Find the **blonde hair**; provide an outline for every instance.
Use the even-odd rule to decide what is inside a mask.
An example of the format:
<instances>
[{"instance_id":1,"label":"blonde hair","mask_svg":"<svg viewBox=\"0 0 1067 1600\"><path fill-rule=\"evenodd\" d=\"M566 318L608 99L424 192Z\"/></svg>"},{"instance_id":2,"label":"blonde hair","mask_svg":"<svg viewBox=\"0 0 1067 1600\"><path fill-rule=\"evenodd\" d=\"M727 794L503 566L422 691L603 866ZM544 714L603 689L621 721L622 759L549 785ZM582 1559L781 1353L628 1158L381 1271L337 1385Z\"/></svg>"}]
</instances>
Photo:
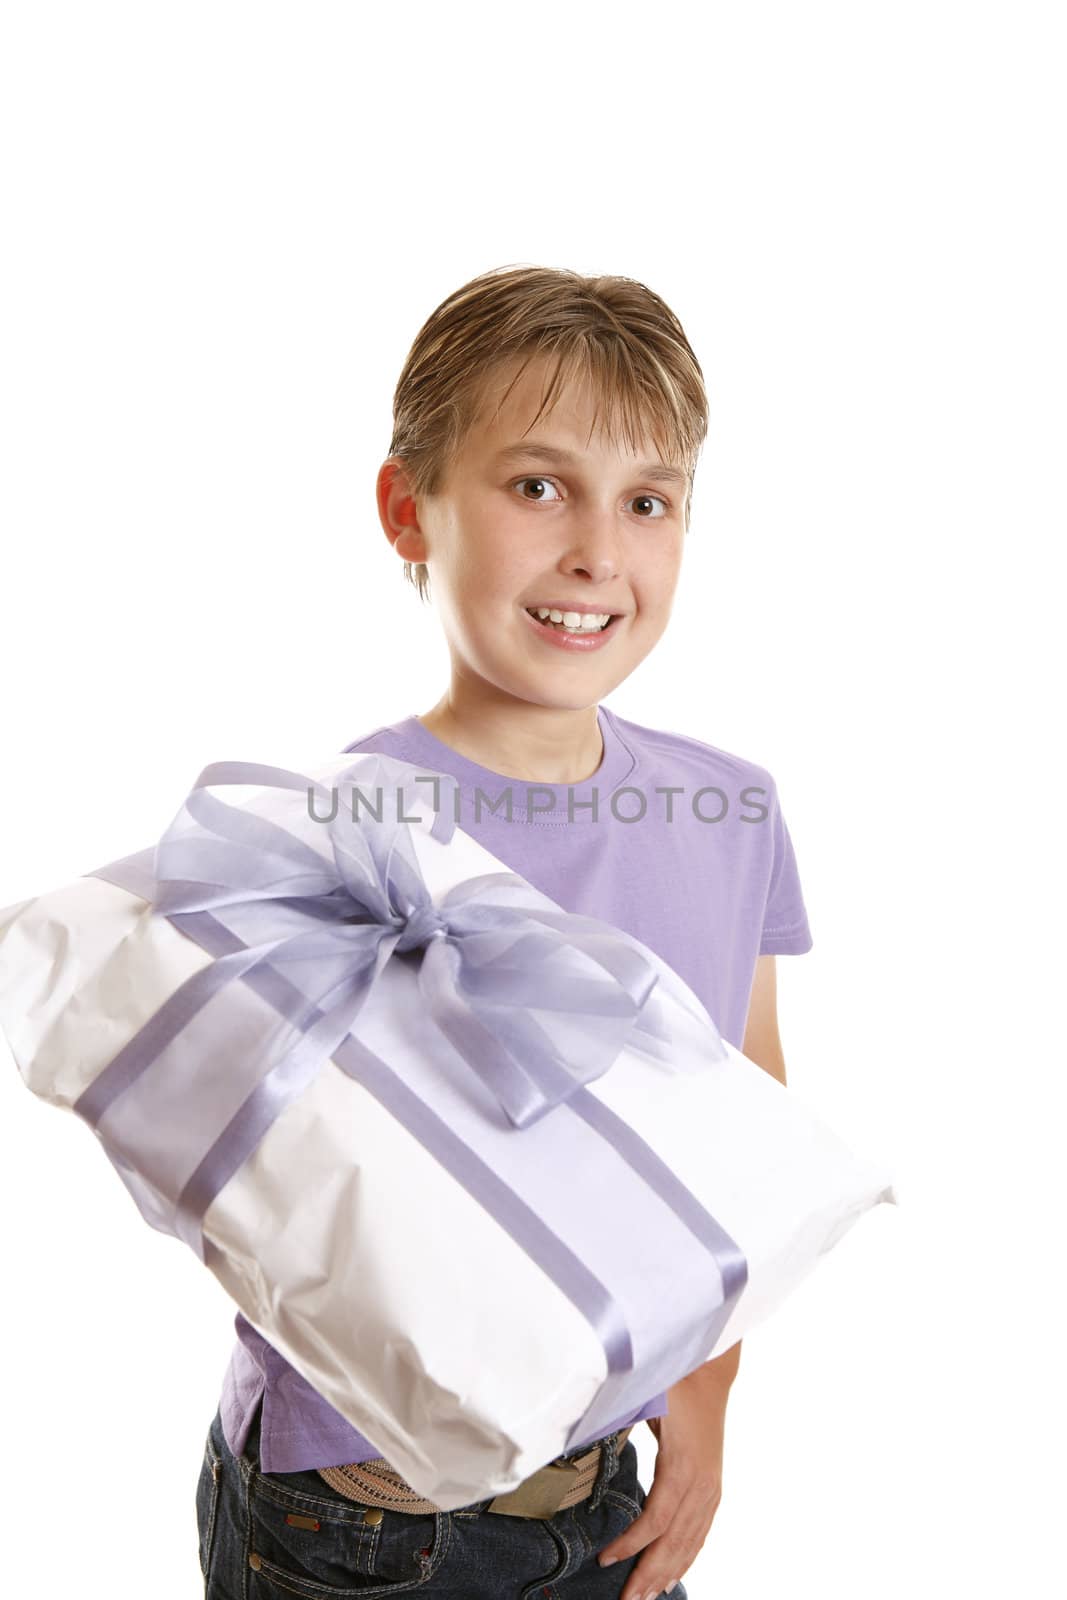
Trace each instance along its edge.
<instances>
[{"instance_id":1,"label":"blonde hair","mask_svg":"<svg viewBox=\"0 0 1067 1600\"><path fill-rule=\"evenodd\" d=\"M708 407L702 372L678 318L660 297L642 283L623 276L584 276L568 269L508 265L477 276L443 301L423 324L412 345L394 392L391 455L402 457L413 496L436 494L479 411L489 375L522 356L513 384L531 359L547 355L557 359L535 423L570 379L585 376L606 413L602 426L615 444L620 423L631 450L637 450L646 427L664 459L682 465L689 477L684 520L688 532L694 470L708 428ZM426 601L430 593L427 565L404 562L404 576Z\"/></svg>"}]
</instances>

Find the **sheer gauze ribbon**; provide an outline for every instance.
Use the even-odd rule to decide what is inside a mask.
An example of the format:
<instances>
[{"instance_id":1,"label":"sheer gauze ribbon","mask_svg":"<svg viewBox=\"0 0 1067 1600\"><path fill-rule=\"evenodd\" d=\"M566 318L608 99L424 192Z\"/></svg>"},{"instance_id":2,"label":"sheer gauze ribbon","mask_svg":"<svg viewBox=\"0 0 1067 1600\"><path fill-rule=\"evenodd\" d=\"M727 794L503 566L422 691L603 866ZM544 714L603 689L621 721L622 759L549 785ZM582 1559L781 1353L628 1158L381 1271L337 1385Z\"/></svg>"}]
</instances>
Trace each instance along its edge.
<instances>
[{"instance_id":1,"label":"sheer gauze ribbon","mask_svg":"<svg viewBox=\"0 0 1067 1600\"><path fill-rule=\"evenodd\" d=\"M418 961L418 991L435 1025L487 1087L514 1128L522 1129L607 1071L624 1047L669 1061L670 1037L655 992L659 974L641 943L605 921L547 908L546 899L516 874L496 871L458 883L435 903L423 881L399 791L394 812L350 775L367 771L367 757L337 775L330 790L306 775L261 764L225 762L206 766L154 853L153 911L204 944L199 925L214 912L238 909L254 936L246 948L232 949L182 983L76 1101L74 1108L109 1145L100 1120L214 996L235 980L298 972L305 1004L291 1014L279 1053L226 1127L212 1142L174 1203L173 1218L130 1188L147 1221L182 1238L204 1259L203 1216L225 1183L251 1154L279 1114L308 1084L353 1029L370 990L391 957L409 955ZM306 791L309 816L317 817L330 853L316 849L270 817L220 801L207 790L228 784ZM446 844L456 828L448 806L437 806L430 833ZM226 1070L227 1038L221 1034L213 1067ZM130 1165L117 1147L108 1151L120 1169ZM318 963L322 987L307 984ZM712 1025L711 1046L726 1054Z\"/></svg>"}]
</instances>

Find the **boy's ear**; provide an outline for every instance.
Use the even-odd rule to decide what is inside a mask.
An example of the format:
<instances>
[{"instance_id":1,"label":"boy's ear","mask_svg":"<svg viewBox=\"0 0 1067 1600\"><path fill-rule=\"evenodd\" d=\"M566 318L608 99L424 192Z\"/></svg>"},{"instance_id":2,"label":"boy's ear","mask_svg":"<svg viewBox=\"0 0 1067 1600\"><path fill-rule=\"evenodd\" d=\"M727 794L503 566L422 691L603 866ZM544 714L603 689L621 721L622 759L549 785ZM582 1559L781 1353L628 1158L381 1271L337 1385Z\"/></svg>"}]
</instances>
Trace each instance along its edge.
<instances>
[{"instance_id":1,"label":"boy's ear","mask_svg":"<svg viewBox=\"0 0 1067 1600\"><path fill-rule=\"evenodd\" d=\"M380 468L377 481L377 505L383 529L393 548L406 561L417 564L426 561L427 550L426 541L418 521L417 504L411 490L403 458L389 456Z\"/></svg>"}]
</instances>

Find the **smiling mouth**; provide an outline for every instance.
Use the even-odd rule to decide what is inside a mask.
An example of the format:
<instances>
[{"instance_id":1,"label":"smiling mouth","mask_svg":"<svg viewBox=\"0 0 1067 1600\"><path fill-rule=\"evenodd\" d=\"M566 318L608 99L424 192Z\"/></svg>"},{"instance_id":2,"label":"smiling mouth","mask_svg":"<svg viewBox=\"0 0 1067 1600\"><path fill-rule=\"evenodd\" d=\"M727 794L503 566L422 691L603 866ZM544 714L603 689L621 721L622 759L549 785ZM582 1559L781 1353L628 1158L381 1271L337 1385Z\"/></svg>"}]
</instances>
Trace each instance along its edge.
<instances>
[{"instance_id":1,"label":"smiling mouth","mask_svg":"<svg viewBox=\"0 0 1067 1600\"><path fill-rule=\"evenodd\" d=\"M556 622L552 621L549 615L541 616L538 612L547 608L526 607L527 614L543 626L550 628L562 633L569 633L579 636L603 632L617 620L620 614L599 613L607 617L606 621L595 626L587 626L581 621L575 626L570 626L562 621ZM567 613L581 617L583 613Z\"/></svg>"}]
</instances>

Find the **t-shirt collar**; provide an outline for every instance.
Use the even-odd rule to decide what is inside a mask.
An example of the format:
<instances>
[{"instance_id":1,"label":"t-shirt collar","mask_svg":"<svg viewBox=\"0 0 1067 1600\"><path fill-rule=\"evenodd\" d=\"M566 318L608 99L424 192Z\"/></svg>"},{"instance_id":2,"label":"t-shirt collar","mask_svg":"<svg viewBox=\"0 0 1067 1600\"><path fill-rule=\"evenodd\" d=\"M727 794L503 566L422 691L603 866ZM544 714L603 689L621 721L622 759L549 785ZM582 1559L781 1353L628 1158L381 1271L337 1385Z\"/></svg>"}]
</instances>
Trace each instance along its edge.
<instances>
[{"instance_id":1,"label":"t-shirt collar","mask_svg":"<svg viewBox=\"0 0 1067 1600\"><path fill-rule=\"evenodd\" d=\"M395 726L404 747L404 760L454 777L460 786L460 819L507 821L506 796L510 790L512 822L555 825L588 823L595 819L590 803L596 796L598 820L608 816L610 793L631 776L637 761L620 736L613 716L606 706L598 705L597 716L604 747L601 764L589 778L578 784L540 784L503 775L465 757L431 733L414 713ZM499 801L495 814L491 808Z\"/></svg>"}]
</instances>

